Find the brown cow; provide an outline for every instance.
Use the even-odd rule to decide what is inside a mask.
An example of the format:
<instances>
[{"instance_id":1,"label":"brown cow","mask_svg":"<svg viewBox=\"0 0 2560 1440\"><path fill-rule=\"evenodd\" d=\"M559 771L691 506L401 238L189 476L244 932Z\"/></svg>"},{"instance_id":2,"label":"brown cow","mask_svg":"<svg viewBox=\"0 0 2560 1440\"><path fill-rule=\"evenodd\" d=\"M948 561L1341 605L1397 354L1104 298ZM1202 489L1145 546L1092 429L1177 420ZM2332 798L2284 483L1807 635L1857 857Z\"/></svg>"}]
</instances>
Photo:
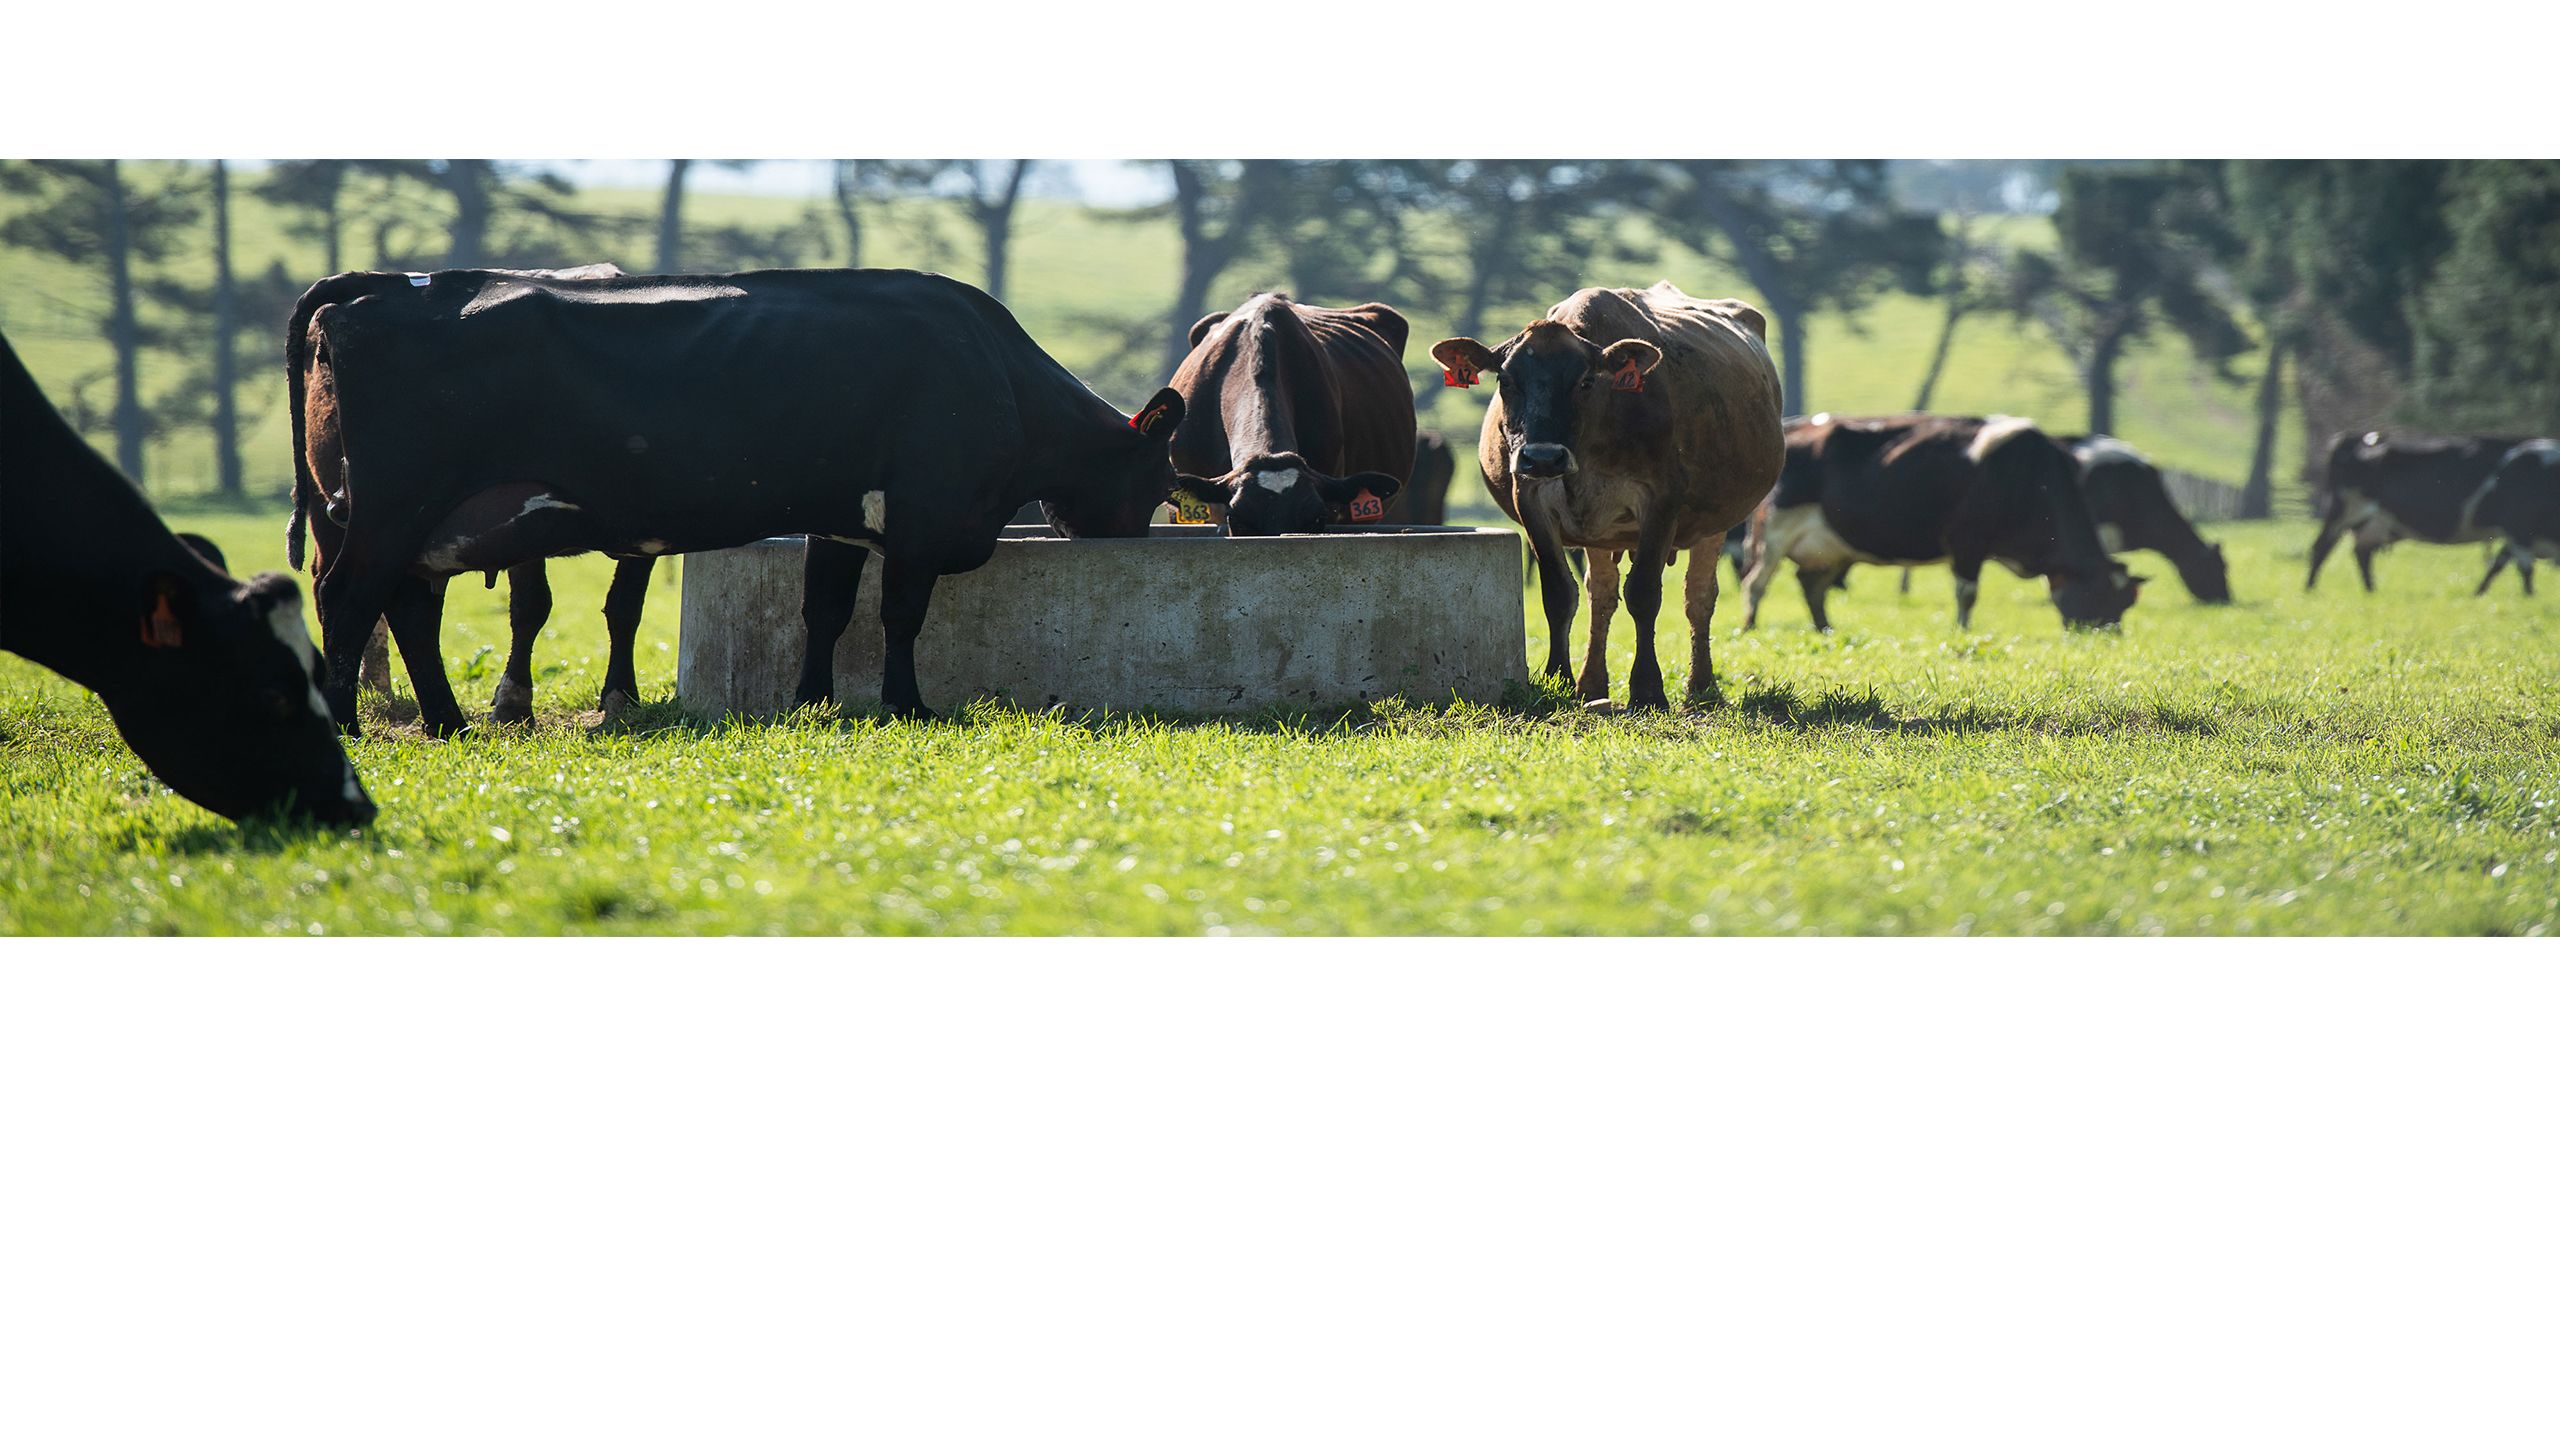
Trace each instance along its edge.
<instances>
[{"instance_id":1,"label":"brown cow","mask_svg":"<svg viewBox=\"0 0 2560 1440\"><path fill-rule=\"evenodd\" d=\"M1322 531L1329 523L1378 521L1410 472L1415 452L1415 409L1401 360L1409 329L1403 316L1383 303L1336 309L1296 304L1283 294L1257 294L1236 310L1203 317L1190 330L1192 348L1170 383L1187 407L1170 449L1181 490L1221 511L1227 533L1249 537Z\"/></svg>"},{"instance_id":2,"label":"brown cow","mask_svg":"<svg viewBox=\"0 0 2560 1440\"><path fill-rule=\"evenodd\" d=\"M1686 598L1692 634L1688 695L1693 702L1716 700L1708 635L1717 593L1717 556L1726 532L1749 516L1776 480L1784 460L1779 380L1765 349L1765 319L1741 301L1693 299L1665 280L1646 290L1592 288L1578 291L1496 350L1463 336L1442 341L1431 352L1460 384L1487 370L1500 375L1483 423L1479 451L1483 476L1494 499L1526 532L1537 561L1550 635L1546 674L1564 677L1576 598L1564 555L1570 546L1587 550L1592 616L1578 694L1592 703L1608 699L1607 630L1618 603L1620 553L1634 552L1625 590L1639 633L1629 704L1654 709L1668 704L1653 642L1666 568L1679 549L1691 552Z\"/></svg>"}]
</instances>

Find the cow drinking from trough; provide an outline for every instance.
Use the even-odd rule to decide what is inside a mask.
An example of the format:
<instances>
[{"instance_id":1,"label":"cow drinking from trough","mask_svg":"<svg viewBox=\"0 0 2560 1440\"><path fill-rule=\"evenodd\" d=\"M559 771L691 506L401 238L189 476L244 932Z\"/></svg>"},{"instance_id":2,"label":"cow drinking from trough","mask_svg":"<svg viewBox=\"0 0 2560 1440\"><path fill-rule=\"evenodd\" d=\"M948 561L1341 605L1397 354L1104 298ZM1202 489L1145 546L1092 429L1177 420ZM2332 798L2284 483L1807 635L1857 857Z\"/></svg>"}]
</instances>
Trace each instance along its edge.
<instances>
[{"instance_id":1,"label":"cow drinking from trough","mask_svg":"<svg viewBox=\"0 0 2560 1440\"><path fill-rule=\"evenodd\" d=\"M2134 602L2142 582L2106 555L2080 496L2077 458L2025 419L1901 415L1861 420L1819 414L1787 425L1785 471L1756 525L1755 558L1748 581L1744 629L1753 628L1761 600L1781 560L1794 560L1814 624L1827 631L1826 596L1844 570L1856 563L1891 565L1950 563L1956 582L1958 624L1968 627L1984 562L1994 560L2022 577L2043 576L2066 626L2113 625Z\"/></svg>"},{"instance_id":2,"label":"cow drinking from trough","mask_svg":"<svg viewBox=\"0 0 2560 1440\"><path fill-rule=\"evenodd\" d=\"M312 322L321 308L366 295L384 296L388 304L426 287L433 277L392 272L358 272L329 277L306 290L287 324L287 374L295 457L295 504L287 536L289 563L302 567L307 528L317 577L342 542L349 499L331 353ZM383 631L396 627L425 730L442 736L460 732L468 723L446 677L439 642L446 576L411 576L403 583L368 641L358 671L362 685L385 693L390 689ZM532 649L553 605L545 562L537 558L508 568L511 646L492 700L490 720L499 724L530 722L532 715ZM598 703L608 716L637 698L634 649L653 557L620 559L605 606L610 652ZM603 263L567 269L475 272L575 280L622 276L620 268Z\"/></svg>"},{"instance_id":3,"label":"cow drinking from trough","mask_svg":"<svg viewBox=\"0 0 2560 1440\"><path fill-rule=\"evenodd\" d=\"M300 592L290 577L271 571L237 582L206 555L220 552L172 534L129 480L76 434L53 407L4 338L0 338L0 648L25 656L98 693L127 744L162 781L196 804L235 820L266 812L333 825L362 825L376 814L345 754L320 694L321 673L302 620Z\"/></svg>"},{"instance_id":4,"label":"cow drinking from trough","mask_svg":"<svg viewBox=\"0 0 2560 1440\"><path fill-rule=\"evenodd\" d=\"M2364 590L2374 591L2373 554L2401 539L2416 539L2440 545L2489 541L2499 547L2475 594L2484 593L2505 564L2516 562L2527 593L2531 593L2532 554L2513 550L2498 532L2478 524L2472 502L2522 438L2446 437L2373 431L2332 437L2323 487L2315 498L2315 511L2323 523L2310 551L2306 590L2313 588L2326 557L2344 536L2354 535L2356 561Z\"/></svg>"},{"instance_id":5,"label":"cow drinking from trough","mask_svg":"<svg viewBox=\"0 0 2560 1440\"><path fill-rule=\"evenodd\" d=\"M440 271L409 295L364 294L316 309L310 324L328 354L347 495L344 540L316 582L338 720L355 726L352 663L372 623L407 583L596 550L621 559L738 546L776 534L808 535L798 703L833 701L833 656L869 555L883 556L884 703L893 714L929 716L915 682L914 647L937 579L986 564L1010 515L1033 499L1067 536L1140 536L1174 484L1165 446L1184 415L1182 397L1166 389L1130 420L1045 354L998 301L954 279L909 271L805 270L574 279L479 271Z\"/></svg>"},{"instance_id":6,"label":"cow drinking from trough","mask_svg":"<svg viewBox=\"0 0 2560 1440\"><path fill-rule=\"evenodd\" d=\"M2205 541L2171 500L2162 471L2132 446L2109 436L2077 436L2063 438L2079 462L2082 497L2103 548L2112 554L2148 549L2168 558L2193 598L2206 603L2229 603L2232 598L2222 546Z\"/></svg>"},{"instance_id":7,"label":"cow drinking from trough","mask_svg":"<svg viewBox=\"0 0 2560 1440\"><path fill-rule=\"evenodd\" d=\"M1191 349L1170 383L1186 408L1170 447L1181 490L1223 512L1227 533L1246 537L1321 532L1331 523L1377 521L1410 472L1415 452L1415 412L1401 360L1408 333L1406 319L1383 303L1336 309L1296 304L1283 294L1260 294L1236 310L1202 317L1190 330Z\"/></svg>"},{"instance_id":8,"label":"cow drinking from trough","mask_svg":"<svg viewBox=\"0 0 2560 1440\"><path fill-rule=\"evenodd\" d=\"M1578 695L1589 703L1608 699L1607 632L1618 603L1620 554L1633 551L1625 592L1638 632L1629 703L1641 709L1668 706L1653 639L1666 568L1678 550L1690 552L1686 599L1691 630L1690 700L1716 699L1708 635L1717 591L1716 561L1725 532L1748 517L1776 479L1783 457L1778 378L1765 349L1764 317L1738 300L1695 300L1664 280L1645 290L1591 288L1578 291L1496 349L1464 336L1441 341L1431 353L1460 384L1491 371L1500 377L1479 437L1481 470L1493 498L1525 531L1536 559L1550 635L1546 674L1567 677L1569 632L1577 601L1565 554L1570 547L1586 550L1592 613Z\"/></svg>"}]
</instances>

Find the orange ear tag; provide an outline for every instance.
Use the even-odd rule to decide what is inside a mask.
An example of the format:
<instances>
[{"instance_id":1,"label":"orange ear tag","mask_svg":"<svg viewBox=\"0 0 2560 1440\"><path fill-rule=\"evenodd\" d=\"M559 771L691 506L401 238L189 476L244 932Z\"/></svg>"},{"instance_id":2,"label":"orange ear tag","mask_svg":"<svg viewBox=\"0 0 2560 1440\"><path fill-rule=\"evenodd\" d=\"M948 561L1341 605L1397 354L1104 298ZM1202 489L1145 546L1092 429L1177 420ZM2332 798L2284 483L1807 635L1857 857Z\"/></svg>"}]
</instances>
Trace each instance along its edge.
<instances>
[{"instance_id":1,"label":"orange ear tag","mask_svg":"<svg viewBox=\"0 0 2560 1440\"><path fill-rule=\"evenodd\" d=\"M1470 388L1476 383L1480 372L1469 362L1461 360L1455 366L1444 369L1444 388Z\"/></svg>"},{"instance_id":2,"label":"orange ear tag","mask_svg":"<svg viewBox=\"0 0 2560 1440\"><path fill-rule=\"evenodd\" d=\"M1384 502L1368 490L1364 489L1351 501L1349 512L1354 521L1373 521L1383 518Z\"/></svg>"},{"instance_id":3,"label":"orange ear tag","mask_svg":"<svg viewBox=\"0 0 2560 1440\"><path fill-rule=\"evenodd\" d=\"M1631 358L1624 362L1613 374L1612 388L1619 392L1638 393L1644 389L1644 374L1637 361Z\"/></svg>"},{"instance_id":4,"label":"orange ear tag","mask_svg":"<svg viewBox=\"0 0 2560 1440\"><path fill-rule=\"evenodd\" d=\"M1148 432L1155 423L1162 418L1163 410L1159 407L1130 418L1128 423L1131 427L1143 434Z\"/></svg>"}]
</instances>

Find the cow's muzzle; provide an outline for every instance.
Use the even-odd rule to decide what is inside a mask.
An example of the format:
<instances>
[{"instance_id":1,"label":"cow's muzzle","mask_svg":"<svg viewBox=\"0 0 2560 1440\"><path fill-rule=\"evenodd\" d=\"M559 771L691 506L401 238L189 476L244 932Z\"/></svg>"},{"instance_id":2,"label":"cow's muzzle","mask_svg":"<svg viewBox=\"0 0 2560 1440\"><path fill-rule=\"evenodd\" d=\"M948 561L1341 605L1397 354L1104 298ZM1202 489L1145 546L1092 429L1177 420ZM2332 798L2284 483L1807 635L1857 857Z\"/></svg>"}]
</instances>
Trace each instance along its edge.
<instances>
[{"instance_id":1,"label":"cow's muzzle","mask_svg":"<svg viewBox=\"0 0 2560 1440\"><path fill-rule=\"evenodd\" d=\"M1570 449L1565 445L1541 443L1523 446L1515 455L1512 466L1515 478L1524 480L1564 478L1576 469L1576 461Z\"/></svg>"}]
</instances>

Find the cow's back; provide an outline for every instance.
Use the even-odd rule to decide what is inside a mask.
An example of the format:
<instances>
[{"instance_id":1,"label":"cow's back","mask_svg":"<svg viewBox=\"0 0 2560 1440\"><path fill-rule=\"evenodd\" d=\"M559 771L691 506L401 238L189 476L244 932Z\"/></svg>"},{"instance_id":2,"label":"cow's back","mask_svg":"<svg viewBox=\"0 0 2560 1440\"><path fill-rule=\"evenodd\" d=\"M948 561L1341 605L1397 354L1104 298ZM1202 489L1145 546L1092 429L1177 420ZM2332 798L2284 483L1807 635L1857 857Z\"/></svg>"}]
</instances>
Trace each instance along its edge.
<instances>
[{"instance_id":1,"label":"cow's back","mask_svg":"<svg viewBox=\"0 0 2560 1440\"><path fill-rule=\"evenodd\" d=\"M1283 446L1330 474L1381 471L1402 480L1410 476L1416 432L1412 394L1401 362L1410 327L1402 315L1383 303L1336 309L1302 304L1268 292L1227 314L1196 343L1169 384L1186 399L1186 415L1172 447L1177 468L1197 474L1221 474L1253 457L1237 453L1239 442L1229 431L1240 403L1266 420L1283 396L1254 393L1282 388L1294 432Z\"/></svg>"}]
</instances>

